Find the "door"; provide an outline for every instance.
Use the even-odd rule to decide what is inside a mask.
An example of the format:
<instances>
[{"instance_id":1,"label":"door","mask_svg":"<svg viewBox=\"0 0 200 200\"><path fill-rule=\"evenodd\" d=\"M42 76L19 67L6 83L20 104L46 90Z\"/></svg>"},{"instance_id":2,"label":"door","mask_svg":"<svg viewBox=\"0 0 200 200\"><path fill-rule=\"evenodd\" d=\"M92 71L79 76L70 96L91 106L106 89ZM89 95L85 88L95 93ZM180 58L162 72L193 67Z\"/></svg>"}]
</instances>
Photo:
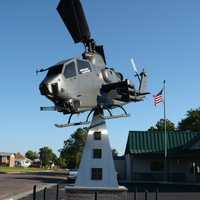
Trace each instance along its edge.
<instances>
[{"instance_id":1,"label":"door","mask_svg":"<svg viewBox=\"0 0 200 200\"><path fill-rule=\"evenodd\" d=\"M75 63L76 62L72 61L66 64L65 65L63 74L65 79L65 83L66 93L67 93L66 95L72 98L73 98L77 99L77 95L78 96L80 92L79 91L79 85L77 77L77 72L76 68Z\"/></svg>"},{"instance_id":2,"label":"door","mask_svg":"<svg viewBox=\"0 0 200 200\"><path fill-rule=\"evenodd\" d=\"M90 107L96 105L96 92L93 91L95 91L94 76L92 70L92 69L89 62L84 60L77 59L77 75L79 82L79 86L81 93L81 95L82 105L88 107L86 106Z\"/></svg>"}]
</instances>

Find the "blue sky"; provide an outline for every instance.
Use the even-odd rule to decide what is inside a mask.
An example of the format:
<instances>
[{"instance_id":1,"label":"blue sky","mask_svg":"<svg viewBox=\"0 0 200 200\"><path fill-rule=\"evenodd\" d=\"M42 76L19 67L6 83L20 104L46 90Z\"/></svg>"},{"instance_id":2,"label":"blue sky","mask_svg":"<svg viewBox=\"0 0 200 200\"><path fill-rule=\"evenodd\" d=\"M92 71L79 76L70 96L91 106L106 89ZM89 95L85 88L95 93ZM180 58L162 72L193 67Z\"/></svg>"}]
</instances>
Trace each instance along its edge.
<instances>
[{"instance_id":1,"label":"blue sky","mask_svg":"<svg viewBox=\"0 0 200 200\"><path fill-rule=\"evenodd\" d=\"M163 116L162 105L155 108L153 104L152 95L156 93L161 89L164 78L167 84L167 97L166 101L167 117L176 124L183 118L187 110L199 106L200 95L199 91L200 57L200 1L196 0L153 0L149 1L145 0L108 0L95 1L87 0L82 0L91 31L98 44L104 44L108 65L120 71L128 78L136 81L130 63L130 58L134 57L138 66L145 69L149 76L148 88L150 93L144 102L131 104L126 107L131 116L127 119L107 121L112 146L123 154L129 130L144 130L153 125ZM82 53L83 49L81 44L75 45L56 11L58 0L37 0L33 1L21 0L16 1L10 0L0 0L0 67L1 71L0 98L1 113L0 118L0 134L1 138L0 151L25 152L29 149L35 150L46 145L52 148L55 152L62 147L64 139L65 141L76 128L58 129L52 125L56 122L66 122L67 117L55 112L40 112L39 107L52 104L39 94L38 86L45 74L35 75L35 70L42 67L48 67L62 59L76 56ZM80 120L81 116L74 119Z\"/></svg>"}]
</instances>

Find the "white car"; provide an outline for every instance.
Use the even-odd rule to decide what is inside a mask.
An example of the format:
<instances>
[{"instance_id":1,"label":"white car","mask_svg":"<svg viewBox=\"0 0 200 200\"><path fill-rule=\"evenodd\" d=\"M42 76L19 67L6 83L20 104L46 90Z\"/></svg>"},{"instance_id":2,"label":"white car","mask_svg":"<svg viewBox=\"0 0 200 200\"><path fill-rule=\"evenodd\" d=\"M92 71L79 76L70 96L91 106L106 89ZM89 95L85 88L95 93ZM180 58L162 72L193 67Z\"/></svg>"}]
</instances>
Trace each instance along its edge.
<instances>
[{"instance_id":1,"label":"white car","mask_svg":"<svg viewBox=\"0 0 200 200\"><path fill-rule=\"evenodd\" d=\"M75 180L77 176L78 171L76 170L69 170L68 179Z\"/></svg>"}]
</instances>

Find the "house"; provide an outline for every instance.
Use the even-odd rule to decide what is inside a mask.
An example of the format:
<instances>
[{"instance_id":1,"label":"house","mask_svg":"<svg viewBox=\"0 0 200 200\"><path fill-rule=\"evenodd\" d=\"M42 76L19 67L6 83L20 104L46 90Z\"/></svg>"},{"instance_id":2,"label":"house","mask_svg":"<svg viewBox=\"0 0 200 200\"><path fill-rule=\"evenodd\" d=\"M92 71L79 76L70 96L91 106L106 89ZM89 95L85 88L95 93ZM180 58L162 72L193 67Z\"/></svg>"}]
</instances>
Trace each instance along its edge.
<instances>
[{"instance_id":1,"label":"house","mask_svg":"<svg viewBox=\"0 0 200 200\"><path fill-rule=\"evenodd\" d=\"M4 152L0 152L0 166L5 166L14 167L15 165L15 155L12 153Z\"/></svg>"},{"instance_id":2,"label":"house","mask_svg":"<svg viewBox=\"0 0 200 200\"><path fill-rule=\"evenodd\" d=\"M15 156L15 166L20 167L27 167L31 166L32 161L19 153L16 153Z\"/></svg>"},{"instance_id":3,"label":"house","mask_svg":"<svg viewBox=\"0 0 200 200\"><path fill-rule=\"evenodd\" d=\"M130 131L129 134L124 156L119 158L115 158L116 171L118 172L118 176L120 180L124 180L129 182L142 181L170 181L183 182L187 181L189 182L200 181L200 133L196 132L191 132L171 131L167 133L167 155L166 160L164 155L165 149L165 136L164 132L152 131Z\"/></svg>"}]
</instances>

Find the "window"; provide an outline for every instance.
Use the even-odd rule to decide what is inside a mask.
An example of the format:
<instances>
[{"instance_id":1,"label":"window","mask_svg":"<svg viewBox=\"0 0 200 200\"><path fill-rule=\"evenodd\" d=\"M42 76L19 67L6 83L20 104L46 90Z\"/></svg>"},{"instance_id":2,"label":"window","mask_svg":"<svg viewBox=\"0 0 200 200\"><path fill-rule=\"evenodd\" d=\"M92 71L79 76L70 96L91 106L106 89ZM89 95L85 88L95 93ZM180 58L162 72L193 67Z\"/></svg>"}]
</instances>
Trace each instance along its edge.
<instances>
[{"instance_id":1,"label":"window","mask_svg":"<svg viewBox=\"0 0 200 200\"><path fill-rule=\"evenodd\" d=\"M65 66L64 75L66 78L70 78L77 75L76 74L75 64L76 63L72 62L70 63Z\"/></svg>"},{"instance_id":2,"label":"window","mask_svg":"<svg viewBox=\"0 0 200 200\"><path fill-rule=\"evenodd\" d=\"M102 180L103 176L103 169L101 168L92 168L91 171L91 179L94 180Z\"/></svg>"},{"instance_id":3,"label":"window","mask_svg":"<svg viewBox=\"0 0 200 200\"><path fill-rule=\"evenodd\" d=\"M94 132L93 136L94 134L94 140L101 140L101 132Z\"/></svg>"},{"instance_id":4,"label":"window","mask_svg":"<svg viewBox=\"0 0 200 200\"><path fill-rule=\"evenodd\" d=\"M54 76L59 74L62 73L63 65L62 63L61 65L57 65L50 68L49 69L47 75L47 77Z\"/></svg>"},{"instance_id":5,"label":"window","mask_svg":"<svg viewBox=\"0 0 200 200\"><path fill-rule=\"evenodd\" d=\"M2 161L1 162L5 164L8 162L8 157L6 156L2 156Z\"/></svg>"},{"instance_id":6,"label":"window","mask_svg":"<svg viewBox=\"0 0 200 200\"><path fill-rule=\"evenodd\" d=\"M89 63L86 61L81 60L77 60L78 72L79 74L83 74L86 73L91 72L91 68Z\"/></svg>"},{"instance_id":7,"label":"window","mask_svg":"<svg viewBox=\"0 0 200 200\"><path fill-rule=\"evenodd\" d=\"M101 159L102 157L102 150L100 149L93 149L93 158L96 159Z\"/></svg>"},{"instance_id":8,"label":"window","mask_svg":"<svg viewBox=\"0 0 200 200\"><path fill-rule=\"evenodd\" d=\"M155 161L151 162L151 167L150 165L151 171L160 171L164 170L164 165L163 161Z\"/></svg>"}]
</instances>

